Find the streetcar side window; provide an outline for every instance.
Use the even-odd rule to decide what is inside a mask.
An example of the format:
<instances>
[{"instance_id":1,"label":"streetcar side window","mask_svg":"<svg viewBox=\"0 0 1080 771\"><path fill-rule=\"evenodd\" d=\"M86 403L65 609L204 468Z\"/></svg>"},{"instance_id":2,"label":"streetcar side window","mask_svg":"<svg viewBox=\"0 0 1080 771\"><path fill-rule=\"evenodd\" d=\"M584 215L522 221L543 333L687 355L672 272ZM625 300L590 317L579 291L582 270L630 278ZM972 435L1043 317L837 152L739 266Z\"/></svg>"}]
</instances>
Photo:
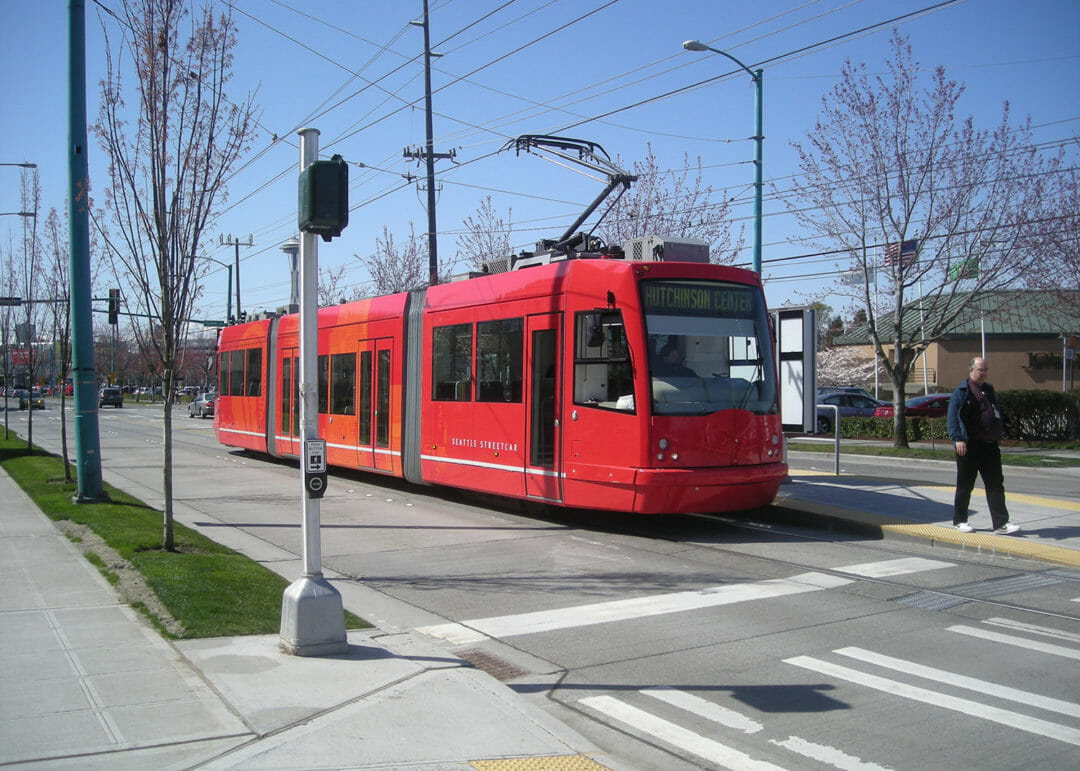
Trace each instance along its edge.
<instances>
[{"instance_id":1,"label":"streetcar side window","mask_svg":"<svg viewBox=\"0 0 1080 771\"><path fill-rule=\"evenodd\" d=\"M229 388L228 395L233 396L244 396L244 373L245 351L241 350L235 350L230 352L229 357L230 362L229 367Z\"/></svg>"},{"instance_id":2,"label":"streetcar side window","mask_svg":"<svg viewBox=\"0 0 1080 771\"><path fill-rule=\"evenodd\" d=\"M279 390L280 396L280 402L281 432L286 435L290 435L290 401L293 397L293 393L290 387L292 383L291 378L291 369L292 359L286 357L281 360L281 386Z\"/></svg>"},{"instance_id":3,"label":"streetcar side window","mask_svg":"<svg viewBox=\"0 0 1080 771\"><path fill-rule=\"evenodd\" d=\"M432 400L437 401L471 401L472 345L472 324L458 324L438 327L433 330L432 363Z\"/></svg>"},{"instance_id":4,"label":"streetcar side window","mask_svg":"<svg viewBox=\"0 0 1080 771\"><path fill-rule=\"evenodd\" d=\"M521 403L522 399L522 359L523 321L520 317L478 323L476 337L477 392L476 401L483 402Z\"/></svg>"},{"instance_id":5,"label":"streetcar side window","mask_svg":"<svg viewBox=\"0 0 1080 771\"><path fill-rule=\"evenodd\" d=\"M632 371L621 310L596 310L577 313L575 317L574 374L574 404L627 411L635 411Z\"/></svg>"},{"instance_id":6,"label":"streetcar side window","mask_svg":"<svg viewBox=\"0 0 1080 771\"><path fill-rule=\"evenodd\" d=\"M229 394L228 387L229 363L229 356L228 352L220 352L218 359L218 387L217 392L220 396Z\"/></svg>"},{"instance_id":7,"label":"streetcar side window","mask_svg":"<svg viewBox=\"0 0 1080 771\"><path fill-rule=\"evenodd\" d=\"M259 396L261 392L262 371L261 358L262 351L259 348L247 349L246 376L247 388L245 393L249 396Z\"/></svg>"},{"instance_id":8,"label":"streetcar side window","mask_svg":"<svg viewBox=\"0 0 1080 771\"><path fill-rule=\"evenodd\" d=\"M328 355L322 355L318 357L317 368L317 412L325 415L328 411L328 391L329 387L328 374L329 359Z\"/></svg>"},{"instance_id":9,"label":"streetcar side window","mask_svg":"<svg viewBox=\"0 0 1080 771\"><path fill-rule=\"evenodd\" d=\"M330 394L330 412L334 414L349 415L354 413L353 401L355 390L356 354L351 352L346 354L334 354L330 358L331 389Z\"/></svg>"}]
</instances>

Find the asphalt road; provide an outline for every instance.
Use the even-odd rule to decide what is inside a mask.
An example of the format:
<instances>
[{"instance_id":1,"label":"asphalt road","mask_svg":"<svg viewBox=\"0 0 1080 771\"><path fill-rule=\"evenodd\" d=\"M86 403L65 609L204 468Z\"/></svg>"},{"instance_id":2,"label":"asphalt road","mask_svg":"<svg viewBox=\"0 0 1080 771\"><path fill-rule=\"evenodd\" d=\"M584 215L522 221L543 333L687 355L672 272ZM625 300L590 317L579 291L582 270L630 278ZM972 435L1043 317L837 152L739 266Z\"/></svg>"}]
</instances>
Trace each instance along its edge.
<instances>
[{"instance_id":1,"label":"asphalt road","mask_svg":"<svg viewBox=\"0 0 1080 771\"><path fill-rule=\"evenodd\" d=\"M764 511L741 517L624 518L584 511L525 516L515 504L471 500L459 492L406 486L363 474L333 474L322 507L323 569L337 573L348 607L384 629L420 629L526 695L612 753L619 769L764 768L1062 768L1075 766L1080 750L1080 573L1053 566L905 540L882 540L775 525ZM282 567L294 568L300 545L299 479L295 468L227 450L215 442L210 423L177 411L174 451L178 519L240 550L253 539L279 547ZM99 413L104 478L153 504L160 504L161 428L160 410L137 407ZM56 410L35 413L35 442L56 450ZM903 466L903 474L939 474L947 484L951 468ZM1043 483L1010 470L1010 490Z\"/></svg>"}]
</instances>

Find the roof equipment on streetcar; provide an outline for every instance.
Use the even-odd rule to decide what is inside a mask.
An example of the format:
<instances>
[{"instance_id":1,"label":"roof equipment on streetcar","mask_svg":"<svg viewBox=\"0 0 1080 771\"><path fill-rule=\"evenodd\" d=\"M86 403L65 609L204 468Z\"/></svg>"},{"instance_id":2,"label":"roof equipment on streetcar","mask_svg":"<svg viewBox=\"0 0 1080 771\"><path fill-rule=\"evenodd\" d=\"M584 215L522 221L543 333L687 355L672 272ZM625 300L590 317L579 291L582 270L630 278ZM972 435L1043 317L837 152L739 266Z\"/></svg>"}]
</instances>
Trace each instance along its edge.
<instances>
[{"instance_id":1,"label":"roof equipment on streetcar","mask_svg":"<svg viewBox=\"0 0 1080 771\"><path fill-rule=\"evenodd\" d=\"M709 247L707 243L694 239L677 239L653 235L629 240L621 246L607 245L598 237L577 230L610 194L618 188L618 194L597 222L602 221L621 196L637 178L616 165L601 146L591 141L557 136L527 134L508 141L502 149L514 148L518 152L534 152L550 162L568 168L568 164L576 164L606 176L606 187L559 238L538 240L534 252L527 251L484 261L482 273L473 273L460 278L469 278L480 275L513 271L574 258L611 258L645 262L676 261L709 263Z\"/></svg>"}]
</instances>

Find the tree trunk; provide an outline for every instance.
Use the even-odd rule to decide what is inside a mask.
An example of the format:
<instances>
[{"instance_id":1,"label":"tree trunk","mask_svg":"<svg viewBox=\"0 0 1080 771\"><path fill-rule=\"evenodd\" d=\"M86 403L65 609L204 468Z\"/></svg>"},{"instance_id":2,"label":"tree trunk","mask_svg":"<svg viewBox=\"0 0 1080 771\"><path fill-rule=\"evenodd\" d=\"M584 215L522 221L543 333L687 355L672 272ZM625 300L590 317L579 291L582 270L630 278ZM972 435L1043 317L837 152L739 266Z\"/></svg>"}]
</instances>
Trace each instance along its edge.
<instances>
[{"instance_id":1,"label":"tree trunk","mask_svg":"<svg viewBox=\"0 0 1080 771\"><path fill-rule=\"evenodd\" d=\"M164 499L163 512L163 531L162 548L166 551L175 551L173 528L173 500L172 477L172 409L173 401L172 388L167 386L167 390L163 395L164 399L163 434L164 443L163 460L163 495Z\"/></svg>"}]
</instances>

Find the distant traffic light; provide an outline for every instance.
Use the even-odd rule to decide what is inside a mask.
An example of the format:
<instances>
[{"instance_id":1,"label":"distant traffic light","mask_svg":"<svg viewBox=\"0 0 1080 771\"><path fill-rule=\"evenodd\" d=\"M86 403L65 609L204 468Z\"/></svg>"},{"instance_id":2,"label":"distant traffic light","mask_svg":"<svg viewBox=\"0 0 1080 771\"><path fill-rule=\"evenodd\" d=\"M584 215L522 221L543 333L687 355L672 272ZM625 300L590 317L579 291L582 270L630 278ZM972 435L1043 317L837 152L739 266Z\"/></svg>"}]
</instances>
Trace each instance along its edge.
<instances>
[{"instance_id":1,"label":"distant traffic light","mask_svg":"<svg viewBox=\"0 0 1080 771\"><path fill-rule=\"evenodd\" d=\"M118 322L120 289L109 289L108 316L108 323L115 326Z\"/></svg>"}]
</instances>

